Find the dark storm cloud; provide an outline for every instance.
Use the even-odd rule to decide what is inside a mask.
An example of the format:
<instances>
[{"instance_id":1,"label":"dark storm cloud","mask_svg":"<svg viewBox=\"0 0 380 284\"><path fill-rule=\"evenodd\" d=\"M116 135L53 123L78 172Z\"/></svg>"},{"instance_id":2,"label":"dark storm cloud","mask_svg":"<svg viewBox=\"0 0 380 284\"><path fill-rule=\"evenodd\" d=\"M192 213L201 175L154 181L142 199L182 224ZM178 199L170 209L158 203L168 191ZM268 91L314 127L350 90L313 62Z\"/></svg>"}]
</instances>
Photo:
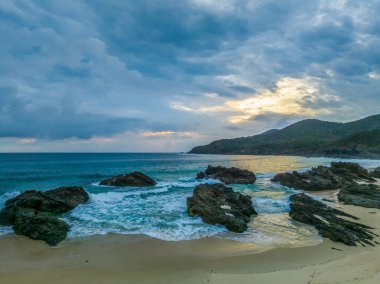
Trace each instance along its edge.
<instances>
[{"instance_id":1,"label":"dark storm cloud","mask_svg":"<svg viewBox=\"0 0 380 284\"><path fill-rule=\"evenodd\" d=\"M0 87L0 137L16 137L21 138L28 137L58 139L73 138L88 139L94 136L107 136L119 133L128 130L136 130L144 126L145 120L134 118L113 118L102 115L87 113L77 113L76 106L69 102L64 102L59 105L34 108L28 105L16 96L18 95L16 88L4 87Z\"/></svg>"},{"instance_id":2,"label":"dark storm cloud","mask_svg":"<svg viewBox=\"0 0 380 284\"><path fill-rule=\"evenodd\" d=\"M0 136L60 139L74 137L85 139L95 136L107 136L142 128L151 131L179 130L206 133L218 133L222 136L228 136L224 131L243 134L267 127L277 127L295 118L266 112L254 118L246 125L226 125L226 113L208 115L187 111L214 102L223 106L224 100L244 98L257 95L261 90L271 90L282 77L298 78L314 77L321 88L321 98L300 102L309 108L331 110L328 118L343 119L360 117L378 111L380 80L380 38L379 1L333 1L267 0L259 1L237 0L195 0L179 1L171 0L111 1L89 0L67 1L0 1L0 86L12 86L12 88L3 88L0 95ZM323 94L338 96L340 100L325 100ZM218 98L208 98L203 93L216 93ZM183 110L173 109L170 105L183 105Z\"/></svg>"}]
</instances>

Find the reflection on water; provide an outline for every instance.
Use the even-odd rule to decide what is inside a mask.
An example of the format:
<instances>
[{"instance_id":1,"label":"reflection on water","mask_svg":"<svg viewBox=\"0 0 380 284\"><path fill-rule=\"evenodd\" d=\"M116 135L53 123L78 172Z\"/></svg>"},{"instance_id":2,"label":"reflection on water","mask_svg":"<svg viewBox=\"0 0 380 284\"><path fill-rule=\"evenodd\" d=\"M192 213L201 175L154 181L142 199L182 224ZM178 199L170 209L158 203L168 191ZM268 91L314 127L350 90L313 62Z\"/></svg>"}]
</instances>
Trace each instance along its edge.
<instances>
[{"instance_id":1,"label":"reflection on water","mask_svg":"<svg viewBox=\"0 0 380 284\"><path fill-rule=\"evenodd\" d=\"M235 240L242 242L254 243L260 245L270 247L295 247L315 245L322 242L322 238L318 234L315 228L301 223L292 221L289 217L288 213L263 213L256 216L252 222L250 223L247 231L241 234L235 234L228 232L219 234L217 237Z\"/></svg>"},{"instance_id":2,"label":"reflection on water","mask_svg":"<svg viewBox=\"0 0 380 284\"><path fill-rule=\"evenodd\" d=\"M339 159L320 157L313 157L283 156L260 156L238 155L230 156L229 155L231 164L236 167L247 169L259 174L266 173L277 173L295 170L299 170L306 169L320 165L327 165L334 161L342 161L345 159ZM350 159L345 161L356 162L367 168L376 168L376 166L380 164L379 160L354 159Z\"/></svg>"}]
</instances>

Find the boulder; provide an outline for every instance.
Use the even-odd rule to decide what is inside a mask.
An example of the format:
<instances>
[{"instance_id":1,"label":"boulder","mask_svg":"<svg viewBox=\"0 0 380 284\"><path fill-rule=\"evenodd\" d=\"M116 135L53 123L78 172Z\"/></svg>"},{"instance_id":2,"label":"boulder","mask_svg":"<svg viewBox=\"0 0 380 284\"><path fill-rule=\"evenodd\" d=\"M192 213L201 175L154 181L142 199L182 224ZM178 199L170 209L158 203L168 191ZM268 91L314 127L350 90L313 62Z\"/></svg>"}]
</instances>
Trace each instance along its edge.
<instances>
[{"instance_id":1,"label":"boulder","mask_svg":"<svg viewBox=\"0 0 380 284\"><path fill-rule=\"evenodd\" d=\"M251 197L238 192L234 192L233 189L222 184L203 184L195 187L193 192L193 196L188 198L187 201L188 212L190 216L200 216L205 223L212 224L218 224L223 225L230 231L240 233L244 232L247 228L247 224L250 220L252 215L256 215L257 214L252 205Z\"/></svg>"},{"instance_id":2,"label":"boulder","mask_svg":"<svg viewBox=\"0 0 380 284\"><path fill-rule=\"evenodd\" d=\"M134 172L126 174L114 176L108 179L104 180L100 182L100 185L115 186L133 186L138 187L149 186L153 186L157 184L153 179L146 175L142 173L138 172Z\"/></svg>"},{"instance_id":3,"label":"boulder","mask_svg":"<svg viewBox=\"0 0 380 284\"><path fill-rule=\"evenodd\" d=\"M217 179L221 181L226 184L252 184L256 181L256 177L254 173L250 171L244 169L240 169L235 167L227 168L219 166L215 167L209 165L205 171L206 172L201 172L197 174L196 179L208 178Z\"/></svg>"},{"instance_id":4,"label":"boulder","mask_svg":"<svg viewBox=\"0 0 380 284\"><path fill-rule=\"evenodd\" d=\"M380 167L377 167L375 170L370 173L370 176L373 178L380 178Z\"/></svg>"},{"instance_id":5,"label":"boulder","mask_svg":"<svg viewBox=\"0 0 380 284\"><path fill-rule=\"evenodd\" d=\"M380 209L380 186L373 184L359 184L349 184L342 188L338 194L338 200L342 201L348 204L365 207L370 208L376 208Z\"/></svg>"},{"instance_id":6,"label":"boulder","mask_svg":"<svg viewBox=\"0 0 380 284\"><path fill-rule=\"evenodd\" d=\"M89 200L89 194L81 187L69 186L71 187L62 187L44 192L33 190L26 191L12 199L7 200L4 207L0 212L0 225L13 226L15 233L27 236L33 239L45 240L49 245L54 245L66 238L69 227L65 222L58 219L55 214L63 213L71 210L80 204L85 203Z\"/></svg>"},{"instance_id":7,"label":"boulder","mask_svg":"<svg viewBox=\"0 0 380 284\"><path fill-rule=\"evenodd\" d=\"M51 245L56 245L65 239L70 228L68 224L61 220L53 216L50 216L46 213L37 213L32 216L28 215L23 217L20 213L18 217L17 217L13 226L14 232L19 235L23 235L28 237L34 240L42 240Z\"/></svg>"},{"instance_id":8,"label":"boulder","mask_svg":"<svg viewBox=\"0 0 380 284\"><path fill-rule=\"evenodd\" d=\"M89 200L89 195L82 187L70 186L68 187L62 187L44 192L35 190L30 190L26 191L19 195L14 198L7 200L5 204L6 208L9 207L16 207L31 208L43 212L47 212L56 214L63 213L69 211L73 209L80 204L85 203Z\"/></svg>"},{"instance_id":9,"label":"boulder","mask_svg":"<svg viewBox=\"0 0 380 284\"><path fill-rule=\"evenodd\" d=\"M339 210L330 207L320 201L315 200L311 197L303 193L290 195L290 210L289 214L291 218L297 221L314 226L323 237L328 238L335 242L341 242L350 246L357 246L357 244L370 245L379 244L375 240L376 234L374 234L368 226L347 220L349 218L354 220L358 220L358 218ZM345 217L347 219L340 218L339 216Z\"/></svg>"}]
</instances>

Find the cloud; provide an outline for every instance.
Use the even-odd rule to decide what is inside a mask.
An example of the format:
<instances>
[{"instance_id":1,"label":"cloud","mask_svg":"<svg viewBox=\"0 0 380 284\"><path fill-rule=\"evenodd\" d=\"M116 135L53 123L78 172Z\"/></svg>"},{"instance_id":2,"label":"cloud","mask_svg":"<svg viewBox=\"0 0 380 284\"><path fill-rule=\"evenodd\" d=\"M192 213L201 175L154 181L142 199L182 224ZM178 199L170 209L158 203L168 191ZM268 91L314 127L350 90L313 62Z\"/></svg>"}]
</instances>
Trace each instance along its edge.
<instances>
[{"instance_id":1,"label":"cloud","mask_svg":"<svg viewBox=\"0 0 380 284\"><path fill-rule=\"evenodd\" d=\"M145 137L184 137L199 137L199 134L194 132L184 132L166 131L158 131L154 132L144 132L141 134Z\"/></svg>"},{"instance_id":2,"label":"cloud","mask_svg":"<svg viewBox=\"0 0 380 284\"><path fill-rule=\"evenodd\" d=\"M319 80L313 77L297 78L293 78L285 77L278 81L272 90L263 90L243 99L237 100L228 100L221 105L201 106L193 108L188 107L175 102L172 103L172 107L178 110L189 112L211 113L220 112L227 114L234 113L228 117L228 121L233 124L237 124L253 120L265 114L274 114L282 116L295 117L302 117L306 116L313 117L318 115L330 113L337 108L340 101L338 96L322 92Z\"/></svg>"},{"instance_id":3,"label":"cloud","mask_svg":"<svg viewBox=\"0 0 380 284\"><path fill-rule=\"evenodd\" d=\"M325 119L346 121L378 113L380 81L380 38L379 1L336 1L262 0L258 1L238 0L176 0L106 1L95 0L61 1L19 1L0 1L0 34L2 39L0 75L0 134L4 147L14 138L18 147L61 147L57 143L70 140L70 150L81 149L83 141L89 149L127 149L121 143L112 144L115 138L128 133L128 137L154 148L153 141L160 144L160 149L170 144L166 138L175 141L177 149L222 137L246 136L299 119L314 116ZM142 133L177 133L172 135L144 136ZM180 133L196 133L200 136L183 138ZM130 149L141 149L140 144L128 142Z\"/></svg>"},{"instance_id":4,"label":"cloud","mask_svg":"<svg viewBox=\"0 0 380 284\"><path fill-rule=\"evenodd\" d=\"M94 136L107 136L112 135L129 130L137 130L144 126L145 121L137 118L109 117L99 114L78 112L76 106L69 101L62 101L60 105L49 105L37 107L30 103L29 104L18 97L17 90L12 88L0 88L0 137L15 137L24 138L19 140L22 143L28 143L35 142L34 138L57 139L77 138L84 139L90 139Z\"/></svg>"}]
</instances>

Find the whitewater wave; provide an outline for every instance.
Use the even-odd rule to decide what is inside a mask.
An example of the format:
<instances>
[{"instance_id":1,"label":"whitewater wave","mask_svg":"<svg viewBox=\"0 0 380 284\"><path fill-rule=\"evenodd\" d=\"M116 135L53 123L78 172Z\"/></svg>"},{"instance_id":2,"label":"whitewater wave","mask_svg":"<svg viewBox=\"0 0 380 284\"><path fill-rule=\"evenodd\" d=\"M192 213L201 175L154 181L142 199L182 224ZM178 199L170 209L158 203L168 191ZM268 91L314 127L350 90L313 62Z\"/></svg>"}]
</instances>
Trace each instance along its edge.
<instances>
[{"instance_id":1,"label":"whitewater wave","mask_svg":"<svg viewBox=\"0 0 380 284\"><path fill-rule=\"evenodd\" d=\"M9 199L13 198L20 194L20 192L18 191L13 191L11 192L7 192L1 195L0 196L0 208L2 208L5 204L5 202Z\"/></svg>"}]
</instances>

